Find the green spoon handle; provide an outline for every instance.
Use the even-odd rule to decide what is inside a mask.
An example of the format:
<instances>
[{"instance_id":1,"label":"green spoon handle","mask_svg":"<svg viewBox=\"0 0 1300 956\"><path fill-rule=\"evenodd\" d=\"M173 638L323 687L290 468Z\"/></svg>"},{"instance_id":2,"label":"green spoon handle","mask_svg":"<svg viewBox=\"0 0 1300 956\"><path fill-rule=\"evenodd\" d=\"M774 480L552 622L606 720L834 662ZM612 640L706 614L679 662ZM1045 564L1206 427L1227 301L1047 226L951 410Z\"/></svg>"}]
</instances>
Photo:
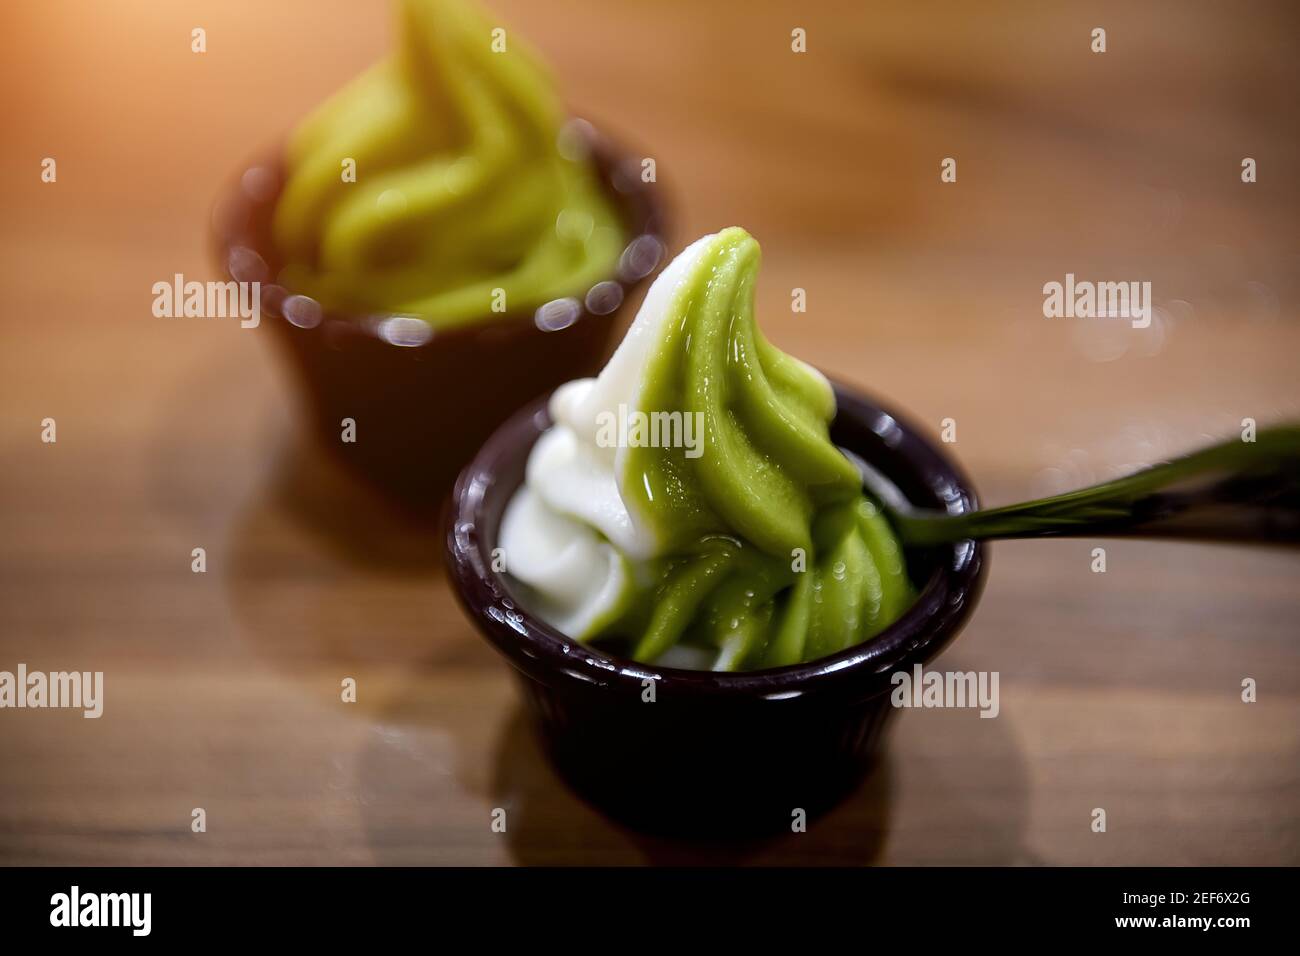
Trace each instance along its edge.
<instances>
[{"instance_id":1,"label":"green spoon handle","mask_svg":"<svg viewBox=\"0 0 1300 956\"><path fill-rule=\"evenodd\" d=\"M1283 426L1259 431L1254 441L1229 441L1110 482L1048 498L955 516L913 512L896 515L897 529L906 544L921 546L963 540L1060 536L1079 537L1110 536L1156 537L1300 545L1300 426Z\"/></svg>"}]
</instances>

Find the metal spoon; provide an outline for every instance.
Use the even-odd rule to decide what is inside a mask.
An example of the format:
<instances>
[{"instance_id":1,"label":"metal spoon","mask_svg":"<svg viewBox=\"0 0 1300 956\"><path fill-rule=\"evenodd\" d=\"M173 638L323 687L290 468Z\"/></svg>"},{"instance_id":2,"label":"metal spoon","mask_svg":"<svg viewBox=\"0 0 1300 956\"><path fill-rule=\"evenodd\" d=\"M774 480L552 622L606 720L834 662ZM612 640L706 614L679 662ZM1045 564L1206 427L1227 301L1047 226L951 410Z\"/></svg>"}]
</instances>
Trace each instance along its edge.
<instances>
[{"instance_id":1,"label":"metal spoon","mask_svg":"<svg viewBox=\"0 0 1300 956\"><path fill-rule=\"evenodd\" d=\"M1115 480L1068 493L1007 506L952 515L937 509L916 508L890 479L856 455L849 455L861 469L865 488L878 500L905 547L923 547L967 539L1118 536L1172 538L1300 545L1300 425L1285 425L1258 430L1254 441L1230 440Z\"/></svg>"}]
</instances>

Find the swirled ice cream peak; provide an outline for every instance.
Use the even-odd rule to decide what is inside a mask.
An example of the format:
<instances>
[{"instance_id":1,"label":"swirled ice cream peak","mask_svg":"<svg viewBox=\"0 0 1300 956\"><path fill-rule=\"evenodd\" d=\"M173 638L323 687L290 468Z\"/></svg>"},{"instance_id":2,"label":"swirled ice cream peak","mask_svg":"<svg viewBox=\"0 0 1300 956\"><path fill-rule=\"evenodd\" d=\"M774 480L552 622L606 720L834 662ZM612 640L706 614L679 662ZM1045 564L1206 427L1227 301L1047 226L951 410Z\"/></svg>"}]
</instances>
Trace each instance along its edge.
<instances>
[{"instance_id":1,"label":"swirled ice cream peak","mask_svg":"<svg viewBox=\"0 0 1300 956\"><path fill-rule=\"evenodd\" d=\"M884 518L863 494L858 470L828 438L835 407L833 392L823 375L766 342L754 320L754 293L760 258L758 245L744 229L730 228L698 240L681 253L654 283L624 341L599 376L562 385L549 402L553 423L530 452L525 482L506 512L500 537L510 575L524 584L538 613L577 640L624 639L637 659L701 664L727 670L793 663L838 650L872 636L902 613L911 593L900 548Z\"/></svg>"},{"instance_id":2,"label":"swirled ice cream peak","mask_svg":"<svg viewBox=\"0 0 1300 956\"><path fill-rule=\"evenodd\" d=\"M296 130L287 148L287 178L274 215L275 241L286 262L281 282L334 308L359 312L386 310L415 316L439 328L491 317L494 312L535 308L558 297L582 294L614 273L626 236L578 136L563 137L564 114L546 71L514 33L505 31L470 0L399 0L398 50L326 102Z\"/></svg>"}]
</instances>

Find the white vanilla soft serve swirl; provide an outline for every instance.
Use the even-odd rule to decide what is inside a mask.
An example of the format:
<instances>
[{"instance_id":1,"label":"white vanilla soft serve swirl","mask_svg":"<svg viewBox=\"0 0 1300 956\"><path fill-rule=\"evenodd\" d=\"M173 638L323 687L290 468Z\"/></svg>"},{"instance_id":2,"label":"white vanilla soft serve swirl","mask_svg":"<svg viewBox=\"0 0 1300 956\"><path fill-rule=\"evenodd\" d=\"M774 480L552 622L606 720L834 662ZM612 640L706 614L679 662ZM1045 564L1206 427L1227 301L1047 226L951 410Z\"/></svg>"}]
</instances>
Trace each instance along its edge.
<instances>
[{"instance_id":1,"label":"white vanilla soft serve swirl","mask_svg":"<svg viewBox=\"0 0 1300 956\"><path fill-rule=\"evenodd\" d=\"M540 616L563 632L580 639L593 631L616 606L636 571L623 556L638 562L658 555L661 546L648 524L630 513L617 482L626 448L605 447L597 442L600 418L637 405L645 367L684 281L694 272L698 261L714 236L708 234L685 249L653 283L627 335L598 377L572 381L558 388L548 404L553 426L540 437L529 456L524 486L515 494L504 515L499 542L509 573L536 591Z\"/></svg>"}]
</instances>

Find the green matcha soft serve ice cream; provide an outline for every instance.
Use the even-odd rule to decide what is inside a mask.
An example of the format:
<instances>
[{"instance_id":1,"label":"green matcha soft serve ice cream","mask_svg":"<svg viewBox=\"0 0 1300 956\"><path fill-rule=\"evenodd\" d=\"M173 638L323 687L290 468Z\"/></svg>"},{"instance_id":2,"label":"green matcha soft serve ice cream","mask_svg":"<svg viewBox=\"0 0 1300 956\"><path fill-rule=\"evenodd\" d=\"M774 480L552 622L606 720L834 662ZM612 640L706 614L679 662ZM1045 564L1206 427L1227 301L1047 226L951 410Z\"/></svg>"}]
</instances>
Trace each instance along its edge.
<instances>
[{"instance_id":1,"label":"green matcha soft serve ice cream","mask_svg":"<svg viewBox=\"0 0 1300 956\"><path fill-rule=\"evenodd\" d=\"M899 617L913 597L901 548L883 515L864 493L857 469L829 439L828 425L836 413L833 392L821 373L767 343L754 321L754 292L761 251L744 229L730 228L692 243L656 280L624 341L597 378L569 382L554 393L549 404L553 423L530 453L525 481L505 513L500 538L508 573L521 583L528 608L576 640L605 642L644 662L730 671L787 665L826 656L873 637Z\"/></svg>"},{"instance_id":2,"label":"green matcha soft serve ice cream","mask_svg":"<svg viewBox=\"0 0 1300 956\"><path fill-rule=\"evenodd\" d=\"M558 297L580 295L614 273L626 236L577 136L559 145L565 116L548 75L513 32L496 32L500 26L468 0L399 0L398 50L317 109L295 132L287 148L287 179L275 212L274 238L285 263L280 282L334 310L359 314L384 311L414 315L439 329L493 317L495 312L532 309Z\"/></svg>"}]
</instances>

